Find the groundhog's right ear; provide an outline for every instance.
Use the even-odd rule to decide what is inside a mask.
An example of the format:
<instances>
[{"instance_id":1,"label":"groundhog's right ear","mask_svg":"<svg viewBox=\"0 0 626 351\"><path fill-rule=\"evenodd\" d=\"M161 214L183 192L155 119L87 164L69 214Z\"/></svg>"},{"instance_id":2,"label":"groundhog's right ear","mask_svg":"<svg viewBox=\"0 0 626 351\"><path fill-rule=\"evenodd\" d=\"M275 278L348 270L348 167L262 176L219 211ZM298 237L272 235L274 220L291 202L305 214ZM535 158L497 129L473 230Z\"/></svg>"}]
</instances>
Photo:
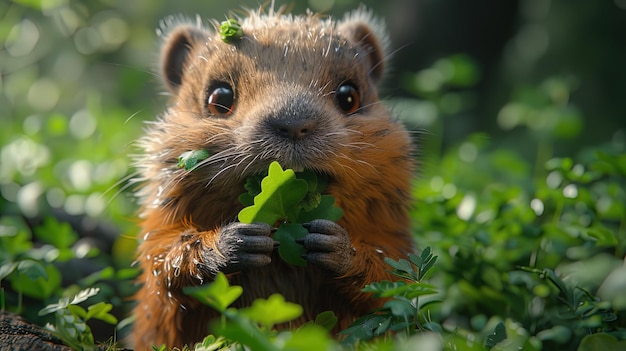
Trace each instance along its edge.
<instances>
[{"instance_id":1,"label":"groundhog's right ear","mask_svg":"<svg viewBox=\"0 0 626 351\"><path fill-rule=\"evenodd\" d=\"M181 25L166 33L161 50L160 72L166 86L173 92L177 92L183 81L185 68L189 61L189 58L193 48L206 42L207 33L201 29L188 25Z\"/></svg>"}]
</instances>

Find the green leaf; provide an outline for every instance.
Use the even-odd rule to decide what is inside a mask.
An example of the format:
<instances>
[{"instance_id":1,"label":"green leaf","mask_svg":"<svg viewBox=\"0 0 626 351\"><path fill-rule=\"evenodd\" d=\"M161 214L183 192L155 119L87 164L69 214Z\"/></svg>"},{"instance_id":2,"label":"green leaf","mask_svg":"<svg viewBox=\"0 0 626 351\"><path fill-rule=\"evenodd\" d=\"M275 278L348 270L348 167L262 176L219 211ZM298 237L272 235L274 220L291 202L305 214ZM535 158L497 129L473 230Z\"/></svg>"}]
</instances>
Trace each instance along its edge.
<instances>
[{"instance_id":1,"label":"green leaf","mask_svg":"<svg viewBox=\"0 0 626 351\"><path fill-rule=\"evenodd\" d=\"M397 261L387 257L385 257L383 261L393 268L394 268L392 272L394 275L411 280L417 280L418 275L411 264L405 259L400 259Z\"/></svg>"},{"instance_id":2,"label":"green leaf","mask_svg":"<svg viewBox=\"0 0 626 351\"><path fill-rule=\"evenodd\" d=\"M307 212L311 211L315 209L320 205L322 198L322 194L321 194L317 192L308 192L305 197L300 204L300 205L305 212Z\"/></svg>"},{"instance_id":3,"label":"green leaf","mask_svg":"<svg viewBox=\"0 0 626 351\"><path fill-rule=\"evenodd\" d=\"M57 268L51 264L43 265L38 261L27 260L19 262L17 270L20 273L9 276L13 289L21 292L25 295L36 299L45 300L49 298L61 284L61 275Z\"/></svg>"},{"instance_id":4,"label":"green leaf","mask_svg":"<svg viewBox=\"0 0 626 351\"><path fill-rule=\"evenodd\" d=\"M618 245L618 241L615 233L607 228L600 225L595 225L585 230L586 234L590 237L594 239L597 246L605 246L614 247Z\"/></svg>"},{"instance_id":5,"label":"green leaf","mask_svg":"<svg viewBox=\"0 0 626 351\"><path fill-rule=\"evenodd\" d=\"M330 337L328 331L316 324L308 324L297 329L291 333L291 337L285 341L283 349L286 350L311 351L326 350L330 350L333 344L335 344L334 340Z\"/></svg>"},{"instance_id":6,"label":"green leaf","mask_svg":"<svg viewBox=\"0 0 626 351\"><path fill-rule=\"evenodd\" d=\"M302 315L303 310L301 306L290 302L286 302L283 296L279 294L273 294L267 299L256 299L250 307L240 309L238 313L268 328L280 323L288 322Z\"/></svg>"},{"instance_id":7,"label":"green leaf","mask_svg":"<svg viewBox=\"0 0 626 351\"><path fill-rule=\"evenodd\" d=\"M67 310L63 310L57 311L55 318L56 322L55 329L58 333L63 341L74 349L87 350L94 349L94 342L93 335L88 325L82 319L71 313L69 309ZM78 311L83 308L73 305L71 310Z\"/></svg>"},{"instance_id":8,"label":"green leaf","mask_svg":"<svg viewBox=\"0 0 626 351\"><path fill-rule=\"evenodd\" d=\"M346 335L346 338L342 342L346 344L350 344L360 340L368 340L377 335L376 332L380 327L389 317L385 315L369 314L360 318L349 327L338 333L341 335Z\"/></svg>"},{"instance_id":9,"label":"green leaf","mask_svg":"<svg viewBox=\"0 0 626 351\"><path fill-rule=\"evenodd\" d=\"M36 280L40 278L46 280L48 279L48 275L44 266L41 262L33 260L23 260L18 263L17 267L17 271L21 275L25 276L28 279L32 280Z\"/></svg>"},{"instance_id":10,"label":"green leaf","mask_svg":"<svg viewBox=\"0 0 626 351\"><path fill-rule=\"evenodd\" d=\"M238 199L243 205L247 207L254 205L254 197L258 195L261 191L261 185L262 179L267 175L255 175L247 178L244 184L244 188L246 192L241 194Z\"/></svg>"},{"instance_id":11,"label":"green leaf","mask_svg":"<svg viewBox=\"0 0 626 351\"><path fill-rule=\"evenodd\" d=\"M178 157L178 168L183 168L188 171L196 169L196 166L202 161L210 157L210 153L204 149L197 150L187 151L182 154Z\"/></svg>"},{"instance_id":12,"label":"green leaf","mask_svg":"<svg viewBox=\"0 0 626 351\"><path fill-rule=\"evenodd\" d=\"M78 240L78 236L74 231L69 223L65 222L59 222L56 218L49 216L44 219L43 224L35 228L34 232L36 237L43 241L52 245L59 249L63 249L68 248Z\"/></svg>"},{"instance_id":13,"label":"green leaf","mask_svg":"<svg viewBox=\"0 0 626 351\"><path fill-rule=\"evenodd\" d=\"M494 332L490 335L486 337L485 344L486 347L490 348L494 347L494 346L507 338L506 329L504 323L501 322L496 325Z\"/></svg>"},{"instance_id":14,"label":"green leaf","mask_svg":"<svg viewBox=\"0 0 626 351\"><path fill-rule=\"evenodd\" d=\"M77 318L82 320L86 320L87 318L87 311L82 307L78 305L68 305L66 310L69 310L71 314Z\"/></svg>"},{"instance_id":15,"label":"green leaf","mask_svg":"<svg viewBox=\"0 0 626 351\"><path fill-rule=\"evenodd\" d=\"M300 224L296 223L284 223L279 226L278 230L274 233L273 238L280 243L278 250L280 256L284 261L297 266L306 266L307 262L302 256L302 255L306 254L306 250L303 245L298 244L295 240L304 238L308 233L307 229Z\"/></svg>"},{"instance_id":16,"label":"green leaf","mask_svg":"<svg viewBox=\"0 0 626 351\"><path fill-rule=\"evenodd\" d=\"M323 200L323 195L328 183L328 177L323 174L317 174L310 170L304 170L306 171L296 173L296 178L307 181L308 192L300 205L306 213L318 208ZM313 215L306 218L296 219L295 222L299 222L301 223L309 221L313 219L327 219L332 220L334 219L327 218L323 215L316 217ZM322 207L332 205L334 202L334 198L329 195L325 195L332 198L332 200L329 205L322 205ZM335 221L342 217L340 216Z\"/></svg>"},{"instance_id":17,"label":"green leaf","mask_svg":"<svg viewBox=\"0 0 626 351\"><path fill-rule=\"evenodd\" d=\"M274 225L280 220L284 220L288 218L288 214L293 213L294 208L300 203L307 193L307 185L306 181L297 179L293 170L289 169L283 170L279 163L275 161L270 164L268 171L268 175L262 180L261 185L262 190L254 199L254 205L245 208L240 211L238 216L239 222L246 223L262 222L270 225Z\"/></svg>"},{"instance_id":18,"label":"green leaf","mask_svg":"<svg viewBox=\"0 0 626 351\"><path fill-rule=\"evenodd\" d=\"M33 245L29 229L24 220L16 216L4 216L0 218L0 252L3 262L19 255L26 252L31 249Z\"/></svg>"},{"instance_id":19,"label":"green leaf","mask_svg":"<svg viewBox=\"0 0 626 351\"><path fill-rule=\"evenodd\" d=\"M230 286L227 277L220 271L215 277L213 282L199 286L187 287L182 288L184 293L195 298L202 303L211 307L220 312L224 312L232 303L240 297L243 292L242 286Z\"/></svg>"},{"instance_id":20,"label":"green leaf","mask_svg":"<svg viewBox=\"0 0 626 351\"><path fill-rule=\"evenodd\" d=\"M334 313L333 311L324 311L316 316L314 323L315 324L320 326L329 331L333 329L337 323L338 319Z\"/></svg>"},{"instance_id":21,"label":"green leaf","mask_svg":"<svg viewBox=\"0 0 626 351\"><path fill-rule=\"evenodd\" d=\"M543 341L548 341L550 340L555 342L558 344L564 344L571 340L572 336L572 331L568 328L561 325L557 325L552 328L540 331L536 336L539 339Z\"/></svg>"},{"instance_id":22,"label":"green leaf","mask_svg":"<svg viewBox=\"0 0 626 351\"><path fill-rule=\"evenodd\" d=\"M226 342L225 338L220 337L218 338L213 335L207 335L200 343L196 344L193 351L214 351L223 349Z\"/></svg>"},{"instance_id":23,"label":"green leaf","mask_svg":"<svg viewBox=\"0 0 626 351\"><path fill-rule=\"evenodd\" d=\"M58 311L63 310L73 303L73 305L78 304L97 294L99 292L99 288L90 288L81 291L70 299L69 297L64 297L59 299L58 303L54 304L50 304L44 308L39 311L39 316L41 316Z\"/></svg>"},{"instance_id":24,"label":"green leaf","mask_svg":"<svg viewBox=\"0 0 626 351\"><path fill-rule=\"evenodd\" d=\"M374 335L381 335L385 333L390 329L392 321L392 317L388 316L385 320L382 321L374 331ZM402 325L402 329L406 326Z\"/></svg>"},{"instance_id":25,"label":"green leaf","mask_svg":"<svg viewBox=\"0 0 626 351\"><path fill-rule=\"evenodd\" d=\"M585 336L582 340L577 350L578 351L595 351L599 350L606 351L621 351L626 350L626 340L618 341L616 337L606 333L598 333Z\"/></svg>"},{"instance_id":26,"label":"green leaf","mask_svg":"<svg viewBox=\"0 0 626 351\"><path fill-rule=\"evenodd\" d=\"M227 310L227 323L214 323L211 329L215 335L219 335L234 342L237 342L246 346L251 350L260 351L279 351L278 347L272 345L266 334L265 334L255 325L248 319L243 317L236 313L236 311Z\"/></svg>"},{"instance_id":27,"label":"green leaf","mask_svg":"<svg viewBox=\"0 0 626 351\"><path fill-rule=\"evenodd\" d=\"M19 263L20 262L10 262L0 266L0 280L2 280L8 276L15 271Z\"/></svg>"},{"instance_id":28,"label":"green leaf","mask_svg":"<svg viewBox=\"0 0 626 351\"><path fill-rule=\"evenodd\" d=\"M112 311L113 306L112 304L103 302L99 302L96 304L88 307L88 311L86 316L84 318L85 321L91 319L97 319L113 325L117 324L117 318L108 312Z\"/></svg>"},{"instance_id":29,"label":"green leaf","mask_svg":"<svg viewBox=\"0 0 626 351\"><path fill-rule=\"evenodd\" d=\"M438 256L433 255L430 247L426 247L422 252L420 256L412 254L409 255L409 259L412 263L418 267L418 273L417 280L421 281L435 264L437 260Z\"/></svg>"},{"instance_id":30,"label":"green leaf","mask_svg":"<svg viewBox=\"0 0 626 351\"><path fill-rule=\"evenodd\" d=\"M319 175L314 172L309 170L304 170L306 171L296 173L296 178L304 180L308 183L307 184L308 191L314 193L320 193L324 191L327 183L327 178L321 175ZM317 187L319 182L320 188Z\"/></svg>"},{"instance_id":31,"label":"green leaf","mask_svg":"<svg viewBox=\"0 0 626 351\"><path fill-rule=\"evenodd\" d=\"M412 305L410 301L403 299L396 299L385 302L384 307L389 309L392 315L396 317L404 318L409 318L416 315L417 310L415 306Z\"/></svg>"},{"instance_id":32,"label":"green leaf","mask_svg":"<svg viewBox=\"0 0 626 351\"><path fill-rule=\"evenodd\" d=\"M382 281L380 282L375 282L367 285L361 290L364 292L374 293L375 296L384 298L389 297L399 296L411 299L416 297L438 293L436 287L432 285L420 282L407 283L403 281L389 282L391 281Z\"/></svg>"},{"instance_id":33,"label":"green leaf","mask_svg":"<svg viewBox=\"0 0 626 351\"><path fill-rule=\"evenodd\" d=\"M343 210L335 206L334 207L335 199L332 195L321 195L318 203L315 208L308 210L301 211L295 221L299 223L304 223L309 222L316 219L324 219L336 222L343 216Z\"/></svg>"},{"instance_id":34,"label":"green leaf","mask_svg":"<svg viewBox=\"0 0 626 351\"><path fill-rule=\"evenodd\" d=\"M221 40L226 43L231 44L239 40L243 35L243 31L240 24L236 20L232 19L228 19L228 20L221 22L220 28L220 32Z\"/></svg>"}]
</instances>

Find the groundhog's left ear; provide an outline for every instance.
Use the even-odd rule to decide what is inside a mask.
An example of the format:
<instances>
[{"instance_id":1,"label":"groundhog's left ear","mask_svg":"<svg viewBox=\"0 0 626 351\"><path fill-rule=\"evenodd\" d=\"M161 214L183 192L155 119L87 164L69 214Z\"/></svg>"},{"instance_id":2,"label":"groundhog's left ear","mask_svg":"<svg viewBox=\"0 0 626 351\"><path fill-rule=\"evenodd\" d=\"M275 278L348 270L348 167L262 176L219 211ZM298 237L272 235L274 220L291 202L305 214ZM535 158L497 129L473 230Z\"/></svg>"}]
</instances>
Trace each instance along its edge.
<instances>
[{"instance_id":1,"label":"groundhog's left ear","mask_svg":"<svg viewBox=\"0 0 626 351\"><path fill-rule=\"evenodd\" d=\"M383 78L385 70L385 60L387 56L388 38L382 21L374 17L371 12L362 8L347 15L339 24L337 28L340 34L346 37L355 44L362 47L367 53L370 77L374 83L378 83Z\"/></svg>"}]
</instances>

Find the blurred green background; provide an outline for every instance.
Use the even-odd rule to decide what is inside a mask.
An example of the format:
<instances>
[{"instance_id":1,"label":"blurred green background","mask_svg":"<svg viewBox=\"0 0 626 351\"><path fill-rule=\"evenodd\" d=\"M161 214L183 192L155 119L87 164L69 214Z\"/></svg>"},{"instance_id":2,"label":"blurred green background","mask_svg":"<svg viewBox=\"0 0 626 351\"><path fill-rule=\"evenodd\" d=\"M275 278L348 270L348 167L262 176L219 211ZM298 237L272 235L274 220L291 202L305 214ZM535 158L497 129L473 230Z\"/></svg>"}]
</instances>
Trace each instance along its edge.
<instances>
[{"instance_id":1,"label":"blurred green background","mask_svg":"<svg viewBox=\"0 0 626 351\"><path fill-rule=\"evenodd\" d=\"M276 7L285 4L293 13L302 14L307 8L339 17L363 3L387 22L392 44L391 68L381 92L395 113L416 133L421 167L417 191L427 195L434 191L457 206L456 214L464 220L461 192L486 188L498 182L528 189L540 178L545 182L544 164L554 157L589 159L590 150L604 150L623 155L626 149L626 2L622 0L474 0L393 0L389 1L313 0L305 1L276 1ZM152 120L166 104L167 96L155 71L159 43L155 31L163 17L179 13L204 19L225 19L229 10L260 6L259 1L71 0L5 0L0 3L0 215L21 217L32 228L42 224L48 215L70 223L80 234L80 243L112 254L110 264L118 268L130 266L136 241L135 204L127 181L134 171L128 155L138 151L132 144L141 135L144 121ZM610 219L623 219L623 177L610 192L613 199ZM433 231L423 239L439 240L442 234L433 230L438 213L415 212L423 231ZM73 267L81 276L102 267ZM623 241L614 256L623 258ZM517 195L501 195L504 202ZM488 160L478 156L493 151Z\"/></svg>"}]
</instances>

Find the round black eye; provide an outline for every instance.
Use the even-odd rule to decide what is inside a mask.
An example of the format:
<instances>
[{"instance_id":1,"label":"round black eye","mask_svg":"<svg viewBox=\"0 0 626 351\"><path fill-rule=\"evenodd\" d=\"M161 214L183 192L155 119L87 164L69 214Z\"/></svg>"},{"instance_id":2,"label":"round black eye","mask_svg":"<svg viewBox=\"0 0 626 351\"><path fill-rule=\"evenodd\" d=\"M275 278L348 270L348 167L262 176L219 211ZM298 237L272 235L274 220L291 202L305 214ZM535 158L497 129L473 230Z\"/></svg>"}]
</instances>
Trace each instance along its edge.
<instances>
[{"instance_id":1,"label":"round black eye","mask_svg":"<svg viewBox=\"0 0 626 351\"><path fill-rule=\"evenodd\" d=\"M207 106L208 112L212 115L220 115L224 116L229 115L232 113L234 106L234 92L232 88L229 84L225 83L220 83L209 88L209 95L207 99Z\"/></svg>"},{"instance_id":2,"label":"round black eye","mask_svg":"<svg viewBox=\"0 0 626 351\"><path fill-rule=\"evenodd\" d=\"M344 113L349 114L353 113L360 108L360 101L358 92L356 88L351 84L341 84L337 89L335 93L335 98L336 102L339 107Z\"/></svg>"}]
</instances>

